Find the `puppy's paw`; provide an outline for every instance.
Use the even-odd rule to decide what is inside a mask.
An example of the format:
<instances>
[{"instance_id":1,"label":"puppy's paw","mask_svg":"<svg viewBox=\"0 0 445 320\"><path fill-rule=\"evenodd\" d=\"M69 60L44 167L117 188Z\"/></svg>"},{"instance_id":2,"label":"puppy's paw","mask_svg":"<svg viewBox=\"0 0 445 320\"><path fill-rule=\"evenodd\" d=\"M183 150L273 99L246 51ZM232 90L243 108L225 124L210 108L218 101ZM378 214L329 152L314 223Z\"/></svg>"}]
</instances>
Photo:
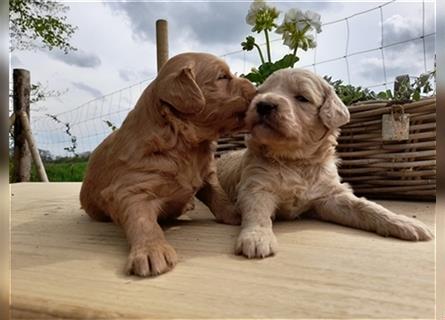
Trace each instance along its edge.
<instances>
[{"instance_id":1,"label":"puppy's paw","mask_svg":"<svg viewBox=\"0 0 445 320\"><path fill-rule=\"evenodd\" d=\"M241 223L241 215L237 209L233 206L225 206L227 207L223 209L214 217L216 217L216 221L220 223L232 225L240 225Z\"/></svg>"},{"instance_id":2,"label":"puppy's paw","mask_svg":"<svg viewBox=\"0 0 445 320\"><path fill-rule=\"evenodd\" d=\"M433 234L426 225L419 221L400 215L396 218L392 219L388 225L381 225L376 232L384 236L391 236L405 240L414 241L425 241L430 240L434 238Z\"/></svg>"},{"instance_id":3,"label":"puppy's paw","mask_svg":"<svg viewBox=\"0 0 445 320\"><path fill-rule=\"evenodd\" d=\"M271 228L257 227L259 228L255 228L243 229L240 234L237 240L235 252L237 254L246 256L248 258L262 258L273 255L277 252L277 241L275 236Z\"/></svg>"},{"instance_id":4,"label":"puppy's paw","mask_svg":"<svg viewBox=\"0 0 445 320\"><path fill-rule=\"evenodd\" d=\"M155 276L166 272L172 269L177 262L177 255L173 247L165 241L163 242L153 243L137 246L131 249L126 266L126 273L130 275L131 274L143 277Z\"/></svg>"}]
</instances>

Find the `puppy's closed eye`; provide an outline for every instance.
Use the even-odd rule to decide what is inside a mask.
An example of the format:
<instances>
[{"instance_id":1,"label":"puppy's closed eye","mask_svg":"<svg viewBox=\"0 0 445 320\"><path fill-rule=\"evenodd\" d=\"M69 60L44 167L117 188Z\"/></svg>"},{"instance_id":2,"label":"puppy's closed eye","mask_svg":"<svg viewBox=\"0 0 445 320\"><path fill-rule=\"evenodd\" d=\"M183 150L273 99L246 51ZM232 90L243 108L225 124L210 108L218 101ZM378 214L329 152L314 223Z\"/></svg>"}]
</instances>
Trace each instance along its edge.
<instances>
[{"instance_id":1,"label":"puppy's closed eye","mask_svg":"<svg viewBox=\"0 0 445 320\"><path fill-rule=\"evenodd\" d=\"M226 74L222 74L218 76L217 80L229 80L232 78L230 77Z\"/></svg>"},{"instance_id":2,"label":"puppy's closed eye","mask_svg":"<svg viewBox=\"0 0 445 320\"><path fill-rule=\"evenodd\" d=\"M307 98L301 95L296 95L295 98L297 101L305 103L310 102Z\"/></svg>"}]
</instances>

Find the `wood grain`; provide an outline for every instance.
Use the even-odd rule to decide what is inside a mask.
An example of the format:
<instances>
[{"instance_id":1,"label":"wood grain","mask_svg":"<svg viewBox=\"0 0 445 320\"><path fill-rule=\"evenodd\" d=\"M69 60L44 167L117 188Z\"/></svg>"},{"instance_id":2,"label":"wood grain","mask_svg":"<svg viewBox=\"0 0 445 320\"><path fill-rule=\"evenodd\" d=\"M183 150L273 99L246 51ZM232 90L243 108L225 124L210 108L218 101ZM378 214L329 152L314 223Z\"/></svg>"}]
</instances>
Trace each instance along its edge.
<instances>
[{"instance_id":1,"label":"wood grain","mask_svg":"<svg viewBox=\"0 0 445 320\"><path fill-rule=\"evenodd\" d=\"M262 260L249 260L233 255L234 243L240 227L217 224L204 206L197 201L197 209L173 224L165 227L167 238L177 250L180 262L173 271L156 278L146 279L125 276L123 272L128 248L122 232L113 224L92 222L79 207L78 197L80 183L23 183L12 185L12 314L15 319L36 319L71 318L75 319L198 318L434 318L434 241L414 243L390 238L383 238L370 233L312 220L276 223L274 227L280 250L276 256ZM434 229L434 203L379 201L384 205L398 213L415 216Z\"/></svg>"}]
</instances>

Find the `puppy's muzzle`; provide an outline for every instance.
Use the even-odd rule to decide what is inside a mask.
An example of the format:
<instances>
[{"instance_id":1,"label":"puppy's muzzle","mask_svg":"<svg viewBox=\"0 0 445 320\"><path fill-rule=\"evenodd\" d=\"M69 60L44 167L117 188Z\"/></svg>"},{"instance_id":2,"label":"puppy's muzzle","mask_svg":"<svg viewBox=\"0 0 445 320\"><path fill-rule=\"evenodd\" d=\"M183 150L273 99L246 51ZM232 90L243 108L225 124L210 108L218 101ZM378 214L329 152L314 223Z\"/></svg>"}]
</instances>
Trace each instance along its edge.
<instances>
[{"instance_id":1,"label":"puppy's muzzle","mask_svg":"<svg viewBox=\"0 0 445 320\"><path fill-rule=\"evenodd\" d=\"M256 110L259 116L264 117L266 117L270 115L273 111L277 109L277 105L275 104L263 101L261 101L256 104Z\"/></svg>"}]
</instances>

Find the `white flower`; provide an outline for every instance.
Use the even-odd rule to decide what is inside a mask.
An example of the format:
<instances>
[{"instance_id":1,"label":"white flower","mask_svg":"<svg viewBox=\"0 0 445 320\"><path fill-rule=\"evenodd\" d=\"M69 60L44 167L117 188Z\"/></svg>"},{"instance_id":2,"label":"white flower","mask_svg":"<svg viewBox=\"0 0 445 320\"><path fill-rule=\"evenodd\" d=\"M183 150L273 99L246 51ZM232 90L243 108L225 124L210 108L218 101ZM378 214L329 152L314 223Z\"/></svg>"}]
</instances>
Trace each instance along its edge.
<instances>
[{"instance_id":1,"label":"white flower","mask_svg":"<svg viewBox=\"0 0 445 320\"><path fill-rule=\"evenodd\" d=\"M254 26L255 26L256 22L256 18L258 13L263 10L268 8L268 7L264 0L257 0L253 1L247 14L246 19L247 24Z\"/></svg>"},{"instance_id":2,"label":"white flower","mask_svg":"<svg viewBox=\"0 0 445 320\"><path fill-rule=\"evenodd\" d=\"M315 48L317 44L312 33L315 29L316 32L321 32L321 24L320 20L321 16L319 14L309 10L305 12L297 9L291 9L286 13L281 25L276 28L276 33L282 34L283 43L291 49L294 50L301 47L305 51L309 48Z\"/></svg>"},{"instance_id":3,"label":"white flower","mask_svg":"<svg viewBox=\"0 0 445 320\"><path fill-rule=\"evenodd\" d=\"M246 21L248 24L253 26L252 31L260 33L262 30L270 31L275 27L276 27L275 20L279 15L281 13L274 7L268 6L264 0L255 0L251 5L248 13L246 17Z\"/></svg>"},{"instance_id":4,"label":"white flower","mask_svg":"<svg viewBox=\"0 0 445 320\"><path fill-rule=\"evenodd\" d=\"M309 26L315 28L317 33L321 32L321 20L320 22L321 17L318 13L308 10L304 12L298 9L290 9L285 15L283 23L280 27L281 32L285 24L291 24L295 25L297 30L299 31L303 30Z\"/></svg>"},{"instance_id":5,"label":"white flower","mask_svg":"<svg viewBox=\"0 0 445 320\"><path fill-rule=\"evenodd\" d=\"M311 34L307 34L306 36L308 44L308 47L311 48L315 48L317 45L317 43L313 35Z\"/></svg>"},{"instance_id":6,"label":"white flower","mask_svg":"<svg viewBox=\"0 0 445 320\"><path fill-rule=\"evenodd\" d=\"M306 19L307 22L314 27L318 34L319 33L321 32L321 15L315 12L308 10L307 10L304 15Z\"/></svg>"},{"instance_id":7,"label":"white flower","mask_svg":"<svg viewBox=\"0 0 445 320\"><path fill-rule=\"evenodd\" d=\"M290 34L289 32L285 32L284 31L283 36L284 42L282 43L290 48L293 48L291 35Z\"/></svg>"},{"instance_id":8,"label":"white flower","mask_svg":"<svg viewBox=\"0 0 445 320\"><path fill-rule=\"evenodd\" d=\"M304 20L300 20L296 22L296 24L297 30L301 30L300 31L304 29L306 26L307 28L308 23Z\"/></svg>"},{"instance_id":9,"label":"white flower","mask_svg":"<svg viewBox=\"0 0 445 320\"><path fill-rule=\"evenodd\" d=\"M301 10L297 9L291 9L287 12L286 12L283 23L296 23L294 22L305 20L306 18Z\"/></svg>"},{"instance_id":10,"label":"white flower","mask_svg":"<svg viewBox=\"0 0 445 320\"><path fill-rule=\"evenodd\" d=\"M282 22L291 22L296 20L298 15L302 12L301 11L296 9L291 9L285 13L284 21Z\"/></svg>"}]
</instances>

